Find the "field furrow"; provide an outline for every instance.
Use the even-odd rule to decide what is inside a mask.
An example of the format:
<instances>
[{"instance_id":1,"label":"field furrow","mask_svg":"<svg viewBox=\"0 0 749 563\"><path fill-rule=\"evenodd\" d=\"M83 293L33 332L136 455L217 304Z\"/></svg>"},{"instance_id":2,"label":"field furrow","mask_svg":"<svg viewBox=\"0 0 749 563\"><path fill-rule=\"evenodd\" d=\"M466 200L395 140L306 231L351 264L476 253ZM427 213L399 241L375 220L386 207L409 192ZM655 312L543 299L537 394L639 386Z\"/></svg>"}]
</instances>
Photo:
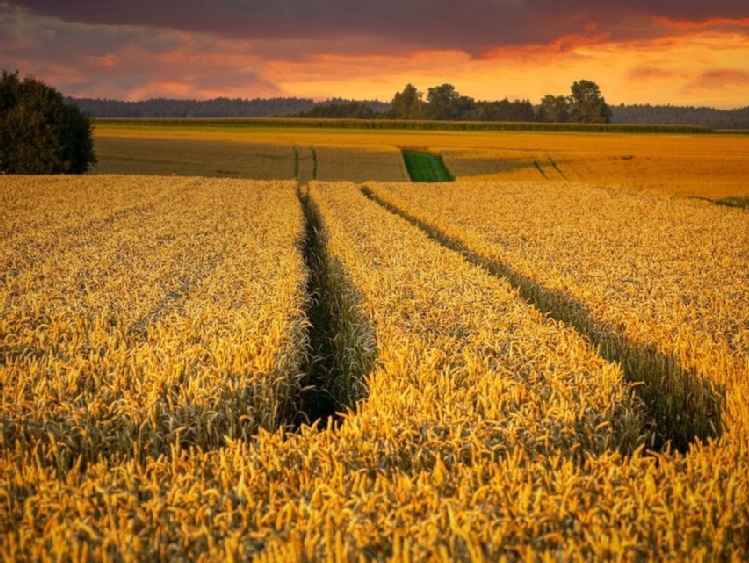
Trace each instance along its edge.
<instances>
[{"instance_id":1,"label":"field furrow","mask_svg":"<svg viewBox=\"0 0 749 563\"><path fill-rule=\"evenodd\" d=\"M585 335L529 305L526 293L488 269L474 242L501 234L508 215L521 215L525 221L516 234L525 242L506 263L535 265L524 277L538 281L558 267L553 254L542 263L531 262L543 245L533 238L533 219L494 188L450 192L448 185L374 184L368 189L421 219L418 227L364 195L358 184L313 182L295 195L295 184L202 179L179 187L181 196L155 203L164 224L117 222L110 238L84 240L61 261L41 262L33 296L0 285L0 440L0 549L8 559L340 561L563 560L747 560L749 552L749 443L729 416L720 436L690 443L687 451L648 451L657 430L621 366L604 359ZM610 236L621 255L636 253L639 243L625 235L627 196L615 207L623 220L614 229L578 212L599 238L599 251ZM659 202L649 201L639 210L643 232L661 222L660 237L647 237L652 250L687 229L645 215ZM565 219L536 216L556 237L560 258L578 243ZM636 279L630 292L641 300L629 307L652 307L660 280ZM744 297L728 292L723 295L721 323L744 322L733 307ZM463 210L471 194L476 217L492 217L494 230L482 231ZM735 263L728 252L710 262L706 268L725 276ZM601 289L616 302L601 272L590 276L587 298ZM712 224L698 223L688 238L712 237L722 245ZM445 193L454 193L449 223L435 205ZM595 264L584 252L567 270L576 274ZM710 214L714 224L744 244L728 222ZM611 217L604 190L595 204ZM569 196L590 206L583 189ZM52 263L74 281L55 277ZM689 213L713 209L695 202ZM678 279L688 289L693 271ZM437 236L450 225L449 238Z\"/></svg>"},{"instance_id":2,"label":"field furrow","mask_svg":"<svg viewBox=\"0 0 749 563\"><path fill-rule=\"evenodd\" d=\"M749 421L743 400L749 381L749 303L745 289L749 284L746 249L749 245L749 222L744 212L679 200L638 196L624 192L565 184L550 188L534 184L461 185L456 188L384 184L371 187L375 196L420 223L423 227L498 274L509 277L523 294L545 311L577 327L607 354L621 362L633 380L644 382L643 392L660 420L663 433L684 448L693 437L714 436L729 428L738 437Z\"/></svg>"},{"instance_id":3,"label":"field furrow","mask_svg":"<svg viewBox=\"0 0 749 563\"><path fill-rule=\"evenodd\" d=\"M524 444L531 453L575 452L574 443L584 451L634 448L642 433L639 405L621 379L621 372L598 357L575 332L548 321L520 300L507 284L498 287L496 280L426 237L423 233L364 198L354 185L331 185L313 187L311 197L319 206L330 241L328 252L347 269L363 297L368 320L377 334L379 368L369 382L368 407L394 426L405 423L470 428L492 420L482 439L500 444Z\"/></svg>"},{"instance_id":4,"label":"field furrow","mask_svg":"<svg viewBox=\"0 0 749 563\"><path fill-rule=\"evenodd\" d=\"M314 148L308 147L293 147L295 162L295 177L299 185L305 185L316 178L317 174L317 156Z\"/></svg>"}]
</instances>

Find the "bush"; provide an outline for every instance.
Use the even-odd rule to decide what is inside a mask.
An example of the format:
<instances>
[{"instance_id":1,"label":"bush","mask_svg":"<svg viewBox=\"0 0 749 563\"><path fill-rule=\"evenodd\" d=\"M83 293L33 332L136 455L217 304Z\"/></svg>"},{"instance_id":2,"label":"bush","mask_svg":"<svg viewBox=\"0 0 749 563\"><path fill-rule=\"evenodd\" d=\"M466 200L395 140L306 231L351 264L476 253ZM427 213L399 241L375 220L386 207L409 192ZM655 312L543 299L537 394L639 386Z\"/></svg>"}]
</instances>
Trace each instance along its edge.
<instances>
[{"instance_id":1,"label":"bush","mask_svg":"<svg viewBox=\"0 0 749 563\"><path fill-rule=\"evenodd\" d=\"M0 174L84 174L96 160L93 147L93 127L89 119L76 105L66 102L61 93L42 82L29 77L19 80L18 72L12 73L4 70L0 82Z\"/></svg>"}]
</instances>

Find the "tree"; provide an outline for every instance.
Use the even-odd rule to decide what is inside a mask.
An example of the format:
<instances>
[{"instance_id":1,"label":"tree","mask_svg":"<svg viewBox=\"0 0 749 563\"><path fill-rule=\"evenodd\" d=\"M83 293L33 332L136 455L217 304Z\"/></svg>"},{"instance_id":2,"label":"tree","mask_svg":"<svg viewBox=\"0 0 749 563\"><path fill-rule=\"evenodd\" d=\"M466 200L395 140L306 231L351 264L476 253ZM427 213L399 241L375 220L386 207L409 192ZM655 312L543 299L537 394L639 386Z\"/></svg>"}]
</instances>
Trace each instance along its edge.
<instances>
[{"instance_id":1,"label":"tree","mask_svg":"<svg viewBox=\"0 0 749 563\"><path fill-rule=\"evenodd\" d=\"M422 93L418 91L414 85L410 83L406 85L403 91L395 94L392 100L389 116L396 119L419 119L423 117L424 111L424 103L422 99Z\"/></svg>"},{"instance_id":2,"label":"tree","mask_svg":"<svg viewBox=\"0 0 749 563\"><path fill-rule=\"evenodd\" d=\"M609 123L611 116L611 112L602 95L599 87L594 81L582 80L573 83L571 88L572 94L570 99L571 105L571 116L573 121L585 123Z\"/></svg>"},{"instance_id":3,"label":"tree","mask_svg":"<svg viewBox=\"0 0 749 563\"><path fill-rule=\"evenodd\" d=\"M458 93L453 85L447 83L428 89L427 98L428 109L427 114L429 118L441 120L456 120L466 117L473 107L475 103L473 99L467 96L463 96Z\"/></svg>"},{"instance_id":4,"label":"tree","mask_svg":"<svg viewBox=\"0 0 749 563\"><path fill-rule=\"evenodd\" d=\"M66 102L61 93L42 82L29 77L20 80L17 72L13 73L3 70L0 82L0 174L41 174L84 173L96 162L92 136L93 128L88 117L74 104Z\"/></svg>"},{"instance_id":5,"label":"tree","mask_svg":"<svg viewBox=\"0 0 749 563\"><path fill-rule=\"evenodd\" d=\"M476 101L468 117L472 120L481 121L525 122L537 121L536 111L530 101L526 100L516 100L511 102L506 97L498 101Z\"/></svg>"},{"instance_id":6,"label":"tree","mask_svg":"<svg viewBox=\"0 0 749 563\"><path fill-rule=\"evenodd\" d=\"M570 117L569 104L569 100L566 96L560 95L552 95L548 94L543 97L539 111L539 117L541 121L560 123L569 121Z\"/></svg>"}]
</instances>

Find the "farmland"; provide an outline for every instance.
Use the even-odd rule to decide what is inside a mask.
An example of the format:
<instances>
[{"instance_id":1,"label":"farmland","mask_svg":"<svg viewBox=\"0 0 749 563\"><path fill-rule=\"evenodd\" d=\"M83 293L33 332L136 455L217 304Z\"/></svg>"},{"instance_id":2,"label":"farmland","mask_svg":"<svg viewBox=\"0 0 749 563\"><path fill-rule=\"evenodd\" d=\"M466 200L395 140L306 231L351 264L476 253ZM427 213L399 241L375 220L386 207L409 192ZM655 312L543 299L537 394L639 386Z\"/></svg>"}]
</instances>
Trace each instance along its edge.
<instances>
[{"instance_id":1,"label":"farmland","mask_svg":"<svg viewBox=\"0 0 749 563\"><path fill-rule=\"evenodd\" d=\"M241 177L261 180L295 178L294 150L324 152L331 161L330 167L322 157L318 163L326 181L391 181L408 180L399 150L405 148L441 155L449 174L459 181L472 182L501 181L527 181L547 183L566 181L618 187L633 191L705 198L712 200L734 197L749 198L749 135L665 132L505 131L334 128L335 123L327 123L324 128L291 121L282 125L242 120L212 121L151 120L145 122L110 120L96 123L96 139L106 151L100 153L99 170L104 173L131 173L138 170L138 159L146 168L141 173L178 174L180 165L195 174ZM186 144L195 158L181 160L178 167L166 156L160 165L153 150L180 153L185 149L179 144ZM335 168L344 162L349 162L346 170ZM200 151L204 151L211 158L199 158Z\"/></svg>"},{"instance_id":2,"label":"farmland","mask_svg":"<svg viewBox=\"0 0 749 563\"><path fill-rule=\"evenodd\" d=\"M0 186L0 545L7 559L377 560L746 560L749 556L749 282L749 214L701 199L747 196L744 148L749 136L693 135L686 143L672 135L473 131L370 131L226 125L213 129L112 122L98 125L99 173L83 177L3 177ZM456 183L409 183L401 147L440 153ZM689 148L692 167L676 167L676 154Z\"/></svg>"},{"instance_id":3,"label":"farmland","mask_svg":"<svg viewBox=\"0 0 749 563\"><path fill-rule=\"evenodd\" d=\"M91 179L72 186L52 179L23 186L12 180L3 187L5 203L19 220L37 216L36 204L62 189L87 197L88 208L71 204L70 213L40 228L18 227L4 237L3 256L2 382L9 391L2 396L4 441L27 453L44 442L57 466L66 467L70 460L159 455L177 443L214 447L225 439L252 435L259 427L274 429L282 422L298 397L304 348L304 269L294 245L302 231L302 217L295 204L293 184L269 185L256 191L229 181L165 180L133 182L116 177L97 182Z\"/></svg>"},{"instance_id":4,"label":"farmland","mask_svg":"<svg viewBox=\"0 0 749 563\"><path fill-rule=\"evenodd\" d=\"M445 184L436 189L426 185L391 184L371 186L376 197L466 255L512 281L538 307L571 324L632 371L632 378L644 382L643 393L649 396L669 428L684 441L695 435L714 435L722 425L744 429L747 421L743 402L749 381L749 297L744 288L749 286L748 270L749 226L745 211L725 211L702 203L636 196L611 189L591 188L570 184L558 184L551 193L540 184ZM728 400L723 422L716 404L725 390ZM663 404L664 399L676 401L674 405ZM699 411L699 418L688 415Z\"/></svg>"}]
</instances>

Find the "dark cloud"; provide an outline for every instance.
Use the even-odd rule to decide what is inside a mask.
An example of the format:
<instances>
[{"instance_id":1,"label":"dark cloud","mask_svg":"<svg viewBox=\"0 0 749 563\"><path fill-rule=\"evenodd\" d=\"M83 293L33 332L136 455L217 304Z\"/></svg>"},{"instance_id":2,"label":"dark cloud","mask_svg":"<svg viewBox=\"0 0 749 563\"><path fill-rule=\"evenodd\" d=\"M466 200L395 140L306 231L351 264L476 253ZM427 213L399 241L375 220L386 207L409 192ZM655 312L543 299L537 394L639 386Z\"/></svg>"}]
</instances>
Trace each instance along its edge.
<instances>
[{"instance_id":1,"label":"dark cloud","mask_svg":"<svg viewBox=\"0 0 749 563\"><path fill-rule=\"evenodd\" d=\"M388 99L409 80L423 88L450 80L464 93L481 99L520 98L538 99L547 92L560 92L572 81L585 77L597 79L603 87L620 89L618 94L607 92L608 98L653 101L654 94L674 103L677 99L699 104L705 98L726 105L745 99L749 36L749 1L721 0L700 3L662 0L564 0L381 0L377 2L345 0L0 0L0 60L6 65L45 80L71 95L139 100L155 96L199 98L298 95L322 98L334 95ZM731 91L732 99L716 99L715 91Z\"/></svg>"},{"instance_id":2,"label":"dark cloud","mask_svg":"<svg viewBox=\"0 0 749 563\"><path fill-rule=\"evenodd\" d=\"M603 36L621 40L653 32L634 26L621 27L623 21L650 20L659 17L679 22L702 22L714 18L749 19L749 3L744 0L715 0L708 2L684 2L680 0L621 0L614 2L595 0L464 0L381 0L375 3L356 0L166 0L156 2L148 0L15 0L9 4L72 22L113 25L133 25L212 33L240 38L257 39L268 38L289 39L330 38L345 42L347 38L363 35L395 40L400 44L429 49L460 49L476 55L501 45L546 45L568 35L595 41Z\"/></svg>"},{"instance_id":3,"label":"dark cloud","mask_svg":"<svg viewBox=\"0 0 749 563\"><path fill-rule=\"evenodd\" d=\"M18 70L49 82L69 95L85 97L108 97L122 99L139 99L160 96L208 98L221 95L242 96L274 96L284 94L280 87L259 75L262 59L247 52L241 41L225 41L212 35L134 26L95 25L62 21L55 17L31 15L0 2L0 59L12 70Z\"/></svg>"}]
</instances>

